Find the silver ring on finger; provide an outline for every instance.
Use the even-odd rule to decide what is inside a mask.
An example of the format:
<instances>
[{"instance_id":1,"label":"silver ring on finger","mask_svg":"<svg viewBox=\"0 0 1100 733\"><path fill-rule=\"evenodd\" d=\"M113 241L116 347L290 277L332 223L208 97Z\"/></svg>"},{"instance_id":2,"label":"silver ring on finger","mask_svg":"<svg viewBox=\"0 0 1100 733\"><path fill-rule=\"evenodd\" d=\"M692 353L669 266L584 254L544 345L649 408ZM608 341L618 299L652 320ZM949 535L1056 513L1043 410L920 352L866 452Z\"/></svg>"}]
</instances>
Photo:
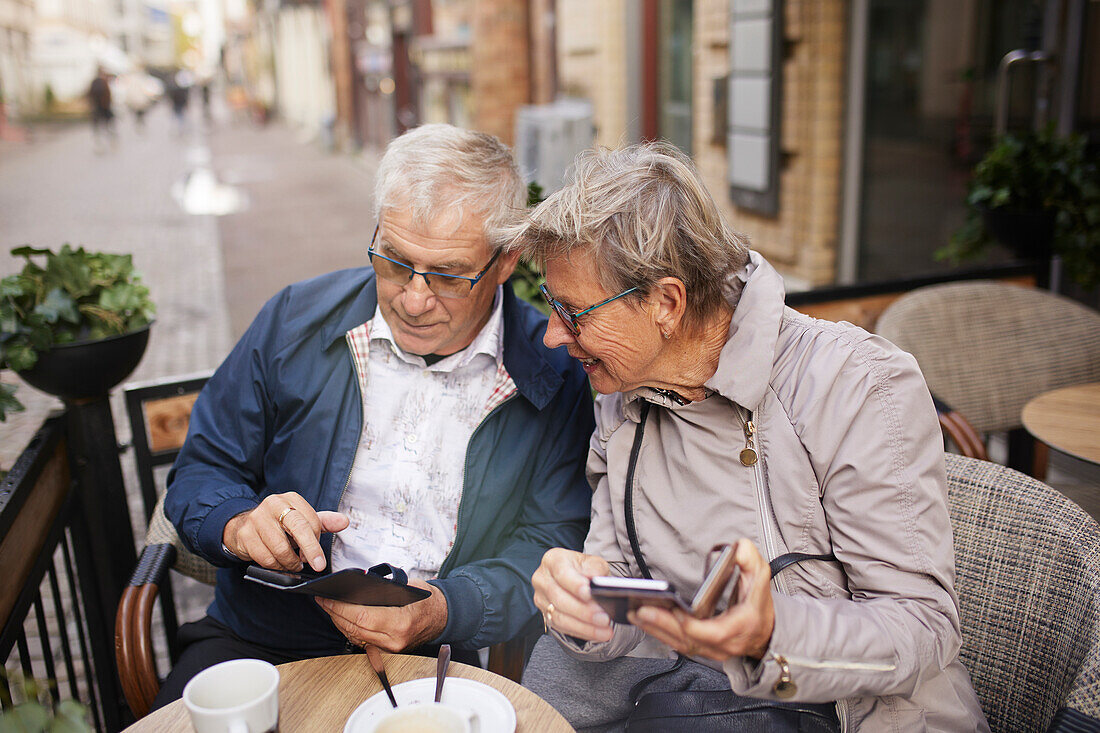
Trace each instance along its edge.
<instances>
[{"instance_id":1,"label":"silver ring on finger","mask_svg":"<svg viewBox=\"0 0 1100 733\"><path fill-rule=\"evenodd\" d=\"M553 602L549 603L545 614L544 615L544 632L549 633L552 627L552 619L554 608Z\"/></svg>"},{"instance_id":2,"label":"silver ring on finger","mask_svg":"<svg viewBox=\"0 0 1100 733\"><path fill-rule=\"evenodd\" d=\"M279 525L285 530L287 529L284 523L285 517L291 512L297 510L292 506L288 506L282 510L278 516L277 520Z\"/></svg>"}]
</instances>

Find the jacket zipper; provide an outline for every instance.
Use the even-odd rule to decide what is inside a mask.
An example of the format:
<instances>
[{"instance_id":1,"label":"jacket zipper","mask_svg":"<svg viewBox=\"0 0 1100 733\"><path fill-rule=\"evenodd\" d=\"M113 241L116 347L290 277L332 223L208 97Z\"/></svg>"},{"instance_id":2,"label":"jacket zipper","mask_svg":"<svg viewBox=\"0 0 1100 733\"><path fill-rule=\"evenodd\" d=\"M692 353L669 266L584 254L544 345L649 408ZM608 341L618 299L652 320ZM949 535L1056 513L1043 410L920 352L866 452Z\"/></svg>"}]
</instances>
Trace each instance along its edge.
<instances>
[{"instance_id":1,"label":"jacket zipper","mask_svg":"<svg viewBox=\"0 0 1100 733\"><path fill-rule=\"evenodd\" d=\"M814 669L829 670L836 669L858 671L870 671L883 672L896 670L896 665L892 663L852 662L838 662L820 661L786 655L782 656L792 665Z\"/></svg>"},{"instance_id":2,"label":"jacket zipper","mask_svg":"<svg viewBox=\"0 0 1100 733\"><path fill-rule=\"evenodd\" d=\"M451 566L453 550L458 546L462 528L462 516L461 509L467 483L467 476L469 456L469 445L483 426L508 403L515 399L518 394L518 390L514 390L512 394L495 407L480 421L471 434L468 442L463 467L462 481L459 500L459 510L456 520L456 533L451 549L441 565L438 574L438 578L443 578Z\"/></svg>"},{"instance_id":3,"label":"jacket zipper","mask_svg":"<svg viewBox=\"0 0 1100 733\"><path fill-rule=\"evenodd\" d=\"M778 547L772 532L771 502L768 496L762 470L763 463L759 440L753 440L758 434L758 429L753 420L753 411L745 410L748 414L747 420L742 414L742 407L738 405L736 412L748 440L757 453L757 459L753 464L755 484L766 549L769 558L778 557ZM787 662L800 666L820 669L843 668L876 671L892 671L895 665L880 665L853 663L849 665L812 662L801 658L782 655ZM841 731L849 731L848 701L842 699L835 702ZM773 582L778 590L785 595L791 595L782 577L774 577Z\"/></svg>"},{"instance_id":4,"label":"jacket zipper","mask_svg":"<svg viewBox=\"0 0 1100 733\"><path fill-rule=\"evenodd\" d=\"M769 515L770 505L766 492L762 471L761 453L758 441L753 441L753 436L757 435L757 429L753 421L753 412L746 410L748 414L747 420L742 413L742 407L738 405L736 412L746 436L747 440L752 441L752 447L756 450L757 458L752 465L754 473L754 483L757 496L758 508L765 548L769 560L779 556L779 551L777 543L772 532L771 519ZM779 576L772 578L777 590L787 595L787 589Z\"/></svg>"}]
</instances>

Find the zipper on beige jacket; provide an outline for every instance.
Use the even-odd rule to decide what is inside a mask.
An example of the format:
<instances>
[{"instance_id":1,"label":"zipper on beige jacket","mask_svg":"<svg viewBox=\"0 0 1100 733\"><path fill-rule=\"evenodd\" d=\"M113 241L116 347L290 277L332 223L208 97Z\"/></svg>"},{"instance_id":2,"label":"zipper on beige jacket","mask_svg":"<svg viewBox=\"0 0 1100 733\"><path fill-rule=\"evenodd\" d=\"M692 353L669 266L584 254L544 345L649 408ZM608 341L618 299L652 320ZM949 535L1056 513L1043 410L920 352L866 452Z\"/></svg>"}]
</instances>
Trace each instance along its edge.
<instances>
[{"instance_id":1,"label":"zipper on beige jacket","mask_svg":"<svg viewBox=\"0 0 1100 733\"><path fill-rule=\"evenodd\" d=\"M757 455L757 459L752 465L759 512L767 557L770 561L781 554L773 531L778 532L777 521L774 517L763 469L764 462L759 440L753 440L758 434L758 429L753 420L753 412L735 404L736 412L746 436L747 446L753 448ZM850 704L842 699L836 701L836 706L840 730L844 733L850 732L848 708ZM789 663L811 668L839 667L844 666L817 663L797 657L793 658L785 654L781 656ZM785 595L791 595L783 578L776 576L771 579L777 591ZM743 408L747 414L747 419L742 413ZM772 652L771 657L779 656Z\"/></svg>"}]
</instances>

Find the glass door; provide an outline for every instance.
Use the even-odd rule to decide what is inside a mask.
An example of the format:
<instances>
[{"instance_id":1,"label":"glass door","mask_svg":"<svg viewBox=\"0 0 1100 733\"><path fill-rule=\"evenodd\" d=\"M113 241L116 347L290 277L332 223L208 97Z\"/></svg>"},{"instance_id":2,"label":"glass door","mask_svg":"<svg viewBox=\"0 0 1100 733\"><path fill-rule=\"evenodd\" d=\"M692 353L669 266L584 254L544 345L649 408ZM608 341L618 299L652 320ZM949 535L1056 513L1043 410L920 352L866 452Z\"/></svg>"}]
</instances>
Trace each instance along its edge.
<instances>
[{"instance_id":1,"label":"glass door","mask_svg":"<svg viewBox=\"0 0 1100 733\"><path fill-rule=\"evenodd\" d=\"M856 275L862 281L912 277L953 267L933 257L964 220L966 188L971 169L991 141L998 62L1012 49L1039 47L1042 9L1035 0L866 0L866 51L862 81L864 101L862 172L859 200ZM1034 83L1026 71L1013 77L1010 128L1030 119L1035 93ZM1008 252L997 251L989 261L1006 261Z\"/></svg>"}]
</instances>

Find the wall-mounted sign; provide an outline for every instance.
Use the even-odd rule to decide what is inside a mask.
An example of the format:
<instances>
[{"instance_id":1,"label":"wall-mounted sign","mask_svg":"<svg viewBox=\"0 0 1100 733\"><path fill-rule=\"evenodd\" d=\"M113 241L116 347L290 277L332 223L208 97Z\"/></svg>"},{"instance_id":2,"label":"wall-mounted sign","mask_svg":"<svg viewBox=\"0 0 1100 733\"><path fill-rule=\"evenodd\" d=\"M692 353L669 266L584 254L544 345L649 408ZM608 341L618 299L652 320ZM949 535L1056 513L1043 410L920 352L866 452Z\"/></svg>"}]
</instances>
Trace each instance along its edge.
<instances>
[{"instance_id":1,"label":"wall-mounted sign","mask_svg":"<svg viewBox=\"0 0 1100 733\"><path fill-rule=\"evenodd\" d=\"M728 180L731 199L737 206L770 216L778 214L780 146L780 120L783 34L782 0L730 0L730 73L728 79L727 145Z\"/></svg>"}]
</instances>

